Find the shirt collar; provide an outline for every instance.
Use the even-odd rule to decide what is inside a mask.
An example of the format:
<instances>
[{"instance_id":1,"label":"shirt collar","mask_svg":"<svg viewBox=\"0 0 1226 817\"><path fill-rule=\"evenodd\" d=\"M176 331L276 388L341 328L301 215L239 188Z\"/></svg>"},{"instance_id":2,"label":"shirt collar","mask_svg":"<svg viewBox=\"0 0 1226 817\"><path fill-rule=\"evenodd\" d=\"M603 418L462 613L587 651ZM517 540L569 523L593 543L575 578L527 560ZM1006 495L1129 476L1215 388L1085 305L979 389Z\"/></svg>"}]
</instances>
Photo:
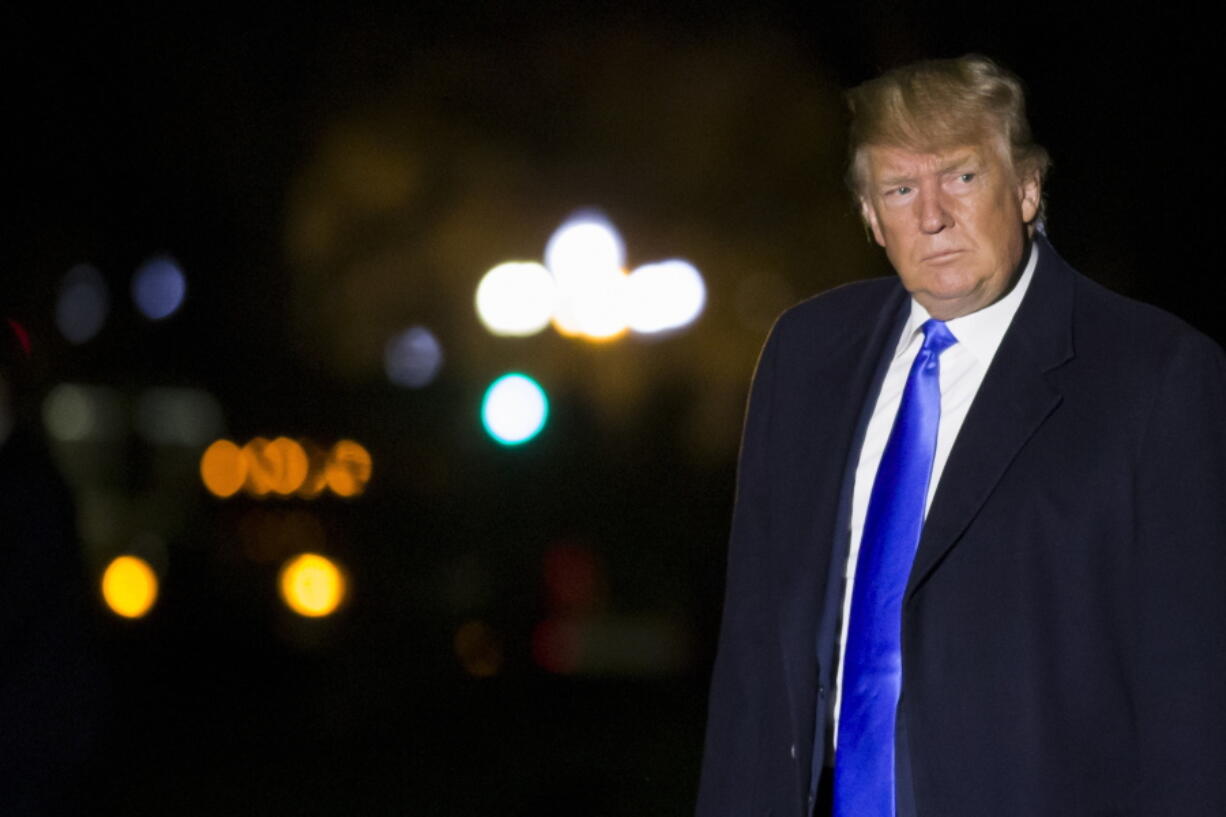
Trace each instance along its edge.
<instances>
[{"instance_id":1,"label":"shirt collar","mask_svg":"<svg viewBox=\"0 0 1226 817\"><path fill-rule=\"evenodd\" d=\"M976 359L985 364L991 360L1018 309L1033 276L1039 253L1037 243L1031 241L1028 258L1016 285L1004 297L984 308L945 323L960 345ZM925 322L932 316L912 297L910 312L895 351L896 358L906 351Z\"/></svg>"}]
</instances>

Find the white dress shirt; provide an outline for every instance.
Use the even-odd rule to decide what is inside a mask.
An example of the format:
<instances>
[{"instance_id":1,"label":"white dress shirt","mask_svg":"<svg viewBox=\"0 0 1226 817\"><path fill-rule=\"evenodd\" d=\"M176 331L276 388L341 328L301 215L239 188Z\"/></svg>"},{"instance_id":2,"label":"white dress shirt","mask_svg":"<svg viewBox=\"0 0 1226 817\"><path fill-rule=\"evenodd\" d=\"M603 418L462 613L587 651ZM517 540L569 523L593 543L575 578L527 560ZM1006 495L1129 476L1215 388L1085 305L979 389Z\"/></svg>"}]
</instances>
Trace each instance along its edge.
<instances>
[{"instance_id":1,"label":"white dress shirt","mask_svg":"<svg viewBox=\"0 0 1226 817\"><path fill-rule=\"evenodd\" d=\"M1003 337L1009 326L1030 283L1037 262L1038 248L1032 244L1029 259L1017 283L1005 297L978 311L946 322L957 341L940 355L941 415L932 471L925 504L925 515L929 508L955 440ZM843 665L854 578L871 490L901 399L911 366L923 342L922 325L932 316L912 298L910 313L881 387L865 436L855 474L850 523L850 550L846 567L843 604L838 646L839 652L833 719L835 745L841 704Z\"/></svg>"}]
</instances>

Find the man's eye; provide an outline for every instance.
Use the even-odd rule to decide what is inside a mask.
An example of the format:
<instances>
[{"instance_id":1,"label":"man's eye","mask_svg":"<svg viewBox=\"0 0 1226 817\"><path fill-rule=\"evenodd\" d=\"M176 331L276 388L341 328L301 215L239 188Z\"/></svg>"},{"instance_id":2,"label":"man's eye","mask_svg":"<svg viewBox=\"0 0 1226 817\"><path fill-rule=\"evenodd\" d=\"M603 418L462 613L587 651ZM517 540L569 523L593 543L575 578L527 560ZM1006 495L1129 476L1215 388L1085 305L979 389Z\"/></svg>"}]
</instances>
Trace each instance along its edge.
<instances>
[{"instance_id":1,"label":"man's eye","mask_svg":"<svg viewBox=\"0 0 1226 817\"><path fill-rule=\"evenodd\" d=\"M899 195L905 195L911 192L912 188L905 186L901 186L894 189L894 192Z\"/></svg>"},{"instance_id":2,"label":"man's eye","mask_svg":"<svg viewBox=\"0 0 1226 817\"><path fill-rule=\"evenodd\" d=\"M958 176L959 181L965 183L969 183L975 178L976 174L974 173L963 173Z\"/></svg>"}]
</instances>

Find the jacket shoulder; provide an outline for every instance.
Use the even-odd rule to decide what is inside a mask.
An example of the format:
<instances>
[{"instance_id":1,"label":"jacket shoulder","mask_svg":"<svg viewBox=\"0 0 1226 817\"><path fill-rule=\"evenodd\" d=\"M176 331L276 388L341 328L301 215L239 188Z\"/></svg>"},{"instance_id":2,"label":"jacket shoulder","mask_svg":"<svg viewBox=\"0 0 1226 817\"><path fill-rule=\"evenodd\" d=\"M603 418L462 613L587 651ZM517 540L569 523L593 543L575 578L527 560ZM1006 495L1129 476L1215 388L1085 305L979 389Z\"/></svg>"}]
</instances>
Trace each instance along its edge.
<instances>
[{"instance_id":1,"label":"jacket shoulder","mask_svg":"<svg viewBox=\"0 0 1226 817\"><path fill-rule=\"evenodd\" d=\"M1078 328L1075 340L1079 351L1091 351L1085 347L1102 345L1104 351L1110 350L1114 358L1157 362L1177 351L1185 354L1191 352L1212 356L1221 355L1223 350L1215 341L1178 317L1160 308L1117 293L1079 273L1075 273L1076 324Z\"/></svg>"},{"instance_id":2,"label":"jacket shoulder","mask_svg":"<svg viewBox=\"0 0 1226 817\"><path fill-rule=\"evenodd\" d=\"M777 320L771 334L789 338L799 335L810 336L817 333L830 332L832 328L864 325L876 319L882 309L905 294L897 277L892 275L844 284L813 296L789 308Z\"/></svg>"}]
</instances>

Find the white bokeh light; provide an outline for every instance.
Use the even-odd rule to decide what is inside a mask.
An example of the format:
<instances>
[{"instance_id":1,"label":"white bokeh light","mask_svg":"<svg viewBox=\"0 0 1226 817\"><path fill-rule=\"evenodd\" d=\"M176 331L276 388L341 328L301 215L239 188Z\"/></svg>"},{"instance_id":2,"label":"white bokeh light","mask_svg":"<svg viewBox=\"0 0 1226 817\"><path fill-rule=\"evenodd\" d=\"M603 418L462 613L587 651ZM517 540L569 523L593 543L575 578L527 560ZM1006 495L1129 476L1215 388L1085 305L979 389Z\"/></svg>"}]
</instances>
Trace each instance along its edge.
<instances>
[{"instance_id":1,"label":"white bokeh light","mask_svg":"<svg viewBox=\"0 0 1226 817\"><path fill-rule=\"evenodd\" d=\"M505 445L514 445L526 442L536 436L543 428L547 420L549 407L545 392L533 379L523 374L511 373L498 378L487 390L482 404L481 415L483 424L488 433L498 442Z\"/></svg>"},{"instance_id":2,"label":"white bokeh light","mask_svg":"<svg viewBox=\"0 0 1226 817\"><path fill-rule=\"evenodd\" d=\"M627 278L626 321L631 329L640 333L664 332L682 327L694 321L702 312L706 299L706 288L702 276L694 266L684 260L669 260L645 265L633 271Z\"/></svg>"},{"instance_id":3,"label":"white bokeh light","mask_svg":"<svg viewBox=\"0 0 1226 817\"><path fill-rule=\"evenodd\" d=\"M475 303L479 319L492 334L506 336L528 336L539 332L548 326L554 311L558 295L554 278L543 265L533 262L507 262L494 267L484 275L476 290Z\"/></svg>"},{"instance_id":4,"label":"white bokeh light","mask_svg":"<svg viewBox=\"0 0 1226 817\"><path fill-rule=\"evenodd\" d=\"M604 216L596 212L588 211L575 214L556 230L546 246L545 263L558 285L558 299L554 314L554 327L564 335L582 336L595 340L608 340L626 331L625 302L624 243L614 227Z\"/></svg>"},{"instance_id":5,"label":"white bokeh light","mask_svg":"<svg viewBox=\"0 0 1226 817\"><path fill-rule=\"evenodd\" d=\"M573 279L606 273L610 270L621 270L624 264L625 254L623 241L611 223L599 213L589 211L574 214L556 230L547 244L545 252L545 265L563 288L570 286Z\"/></svg>"},{"instance_id":6,"label":"white bokeh light","mask_svg":"<svg viewBox=\"0 0 1226 817\"><path fill-rule=\"evenodd\" d=\"M545 266L531 262L506 262L489 270L478 285L475 301L479 319L493 335L526 336L539 332L551 322L560 335L604 342L622 336L628 329L643 334L670 332L692 323L703 311L707 296L704 278L690 262L676 259L648 264L628 274L625 269L625 248L623 240L609 220L597 211L587 210L572 215L551 236L545 250Z\"/></svg>"},{"instance_id":7,"label":"white bokeh light","mask_svg":"<svg viewBox=\"0 0 1226 817\"><path fill-rule=\"evenodd\" d=\"M610 269L599 273L591 273L570 280L570 286L563 288L562 296L555 315L555 325L561 333L569 335L580 335L593 340L605 340L615 338L626 330L627 277L621 270Z\"/></svg>"}]
</instances>

